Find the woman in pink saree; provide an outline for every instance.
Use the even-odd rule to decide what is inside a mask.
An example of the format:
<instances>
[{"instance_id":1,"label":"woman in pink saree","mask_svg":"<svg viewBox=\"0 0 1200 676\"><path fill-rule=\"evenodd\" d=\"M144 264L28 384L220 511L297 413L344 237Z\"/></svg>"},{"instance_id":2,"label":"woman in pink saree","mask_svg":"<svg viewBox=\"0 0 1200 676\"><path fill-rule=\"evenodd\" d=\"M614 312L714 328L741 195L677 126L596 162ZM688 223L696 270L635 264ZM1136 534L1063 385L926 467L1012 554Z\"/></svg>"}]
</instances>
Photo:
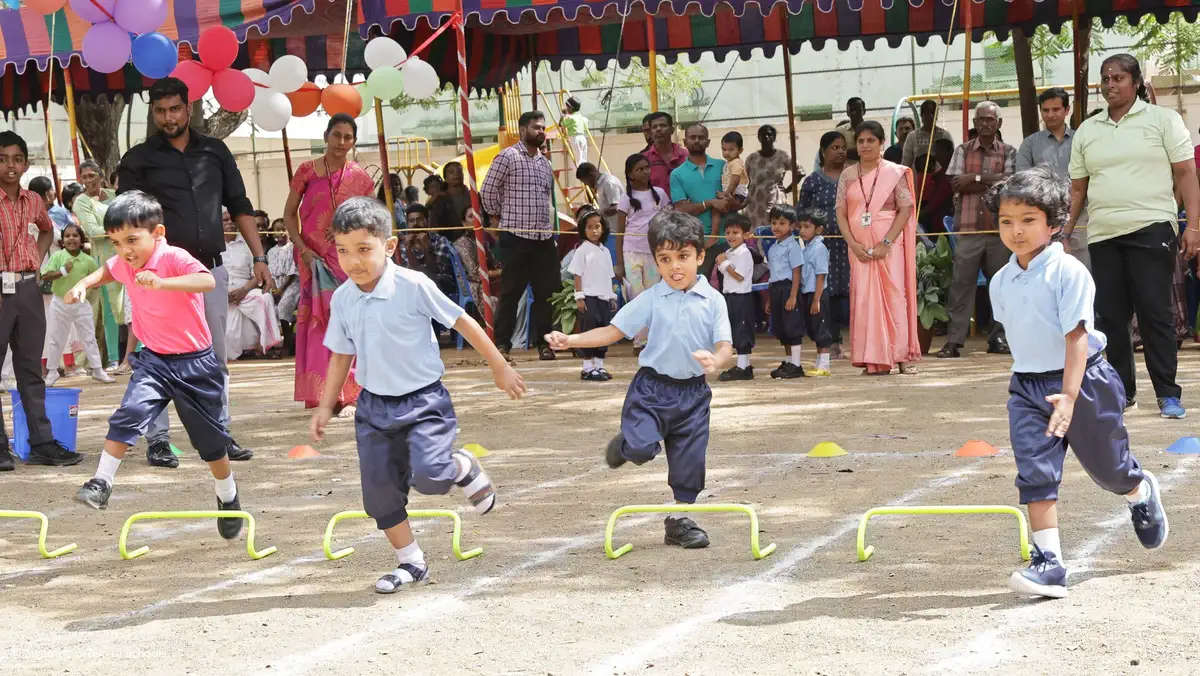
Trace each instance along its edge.
<instances>
[{"instance_id":1,"label":"woman in pink saree","mask_svg":"<svg viewBox=\"0 0 1200 676\"><path fill-rule=\"evenodd\" d=\"M332 235L331 225L334 209L350 197L374 195L374 183L364 170L348 158L356 143L357 126L354 119L344 114L332 116L324 137L327 147L323 157L302 163L294 175L285 207L284 221L291 241L295 242L300 289L295 328L295 378L294 399L305 403L306 408L316 408L323 392L330 353L323 343L330 312L330 303L334 290L348 278L340 267ZM360 390L352 370L338 398L338 412L354 405Z\"/></svg>"},{"instance_id":2,"label":"woman in pink saree","mask_svg":"<svg viewBox=\"0 0 1200 676\"><path fill-rule=\"evenodd\" d=\"M916 373L914 362L920 359L916 308L915 219L912 177L909 169L882 159L884 130L876 121L861 123L856 131L856 144L860 160L858 164L847 167L840 178L836 206L838 223L848 245L850 262L851 354L854 365L863 367L865 375L887 375L898 364L901 373Z\"/></svg>"}]
</instances>

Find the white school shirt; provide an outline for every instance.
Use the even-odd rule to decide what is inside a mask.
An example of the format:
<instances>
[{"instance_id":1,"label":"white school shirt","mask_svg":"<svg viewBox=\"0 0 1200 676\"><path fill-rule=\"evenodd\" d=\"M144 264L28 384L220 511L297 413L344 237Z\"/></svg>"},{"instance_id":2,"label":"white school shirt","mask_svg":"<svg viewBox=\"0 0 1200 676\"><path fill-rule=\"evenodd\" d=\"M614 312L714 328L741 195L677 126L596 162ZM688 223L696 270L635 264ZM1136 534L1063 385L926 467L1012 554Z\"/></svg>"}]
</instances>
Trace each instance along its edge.
<instances>
[{"instance_id":1,"label":"white school shirt","mask_svg":"<svg viewBox=\"0 0 1200 676\"><path fill-rule=\"evenodd\" d=\"M584 241L577 249L568 268L570 273L581 277L580 291L586 296L596 297L605 300L615 300L616 297L612 287L614 272L611 254L606 247L599 246L589 241Z\"/></svg>"},{"instance_id":2,"label":"white school shirt","mask_svg":"<svg viewBox=\"0 0 1200 676\"><path fill-rule=\"evenodd\" d=\"M737 247L726 252L726 261L720 268L724 279L723 284L723 290L725 294L737 293L738 294L751 292L753 271L753 257L744 242ZM727 273L730 267L744 278L740 282L731 275Z\"/></svg>"}]
</instances>

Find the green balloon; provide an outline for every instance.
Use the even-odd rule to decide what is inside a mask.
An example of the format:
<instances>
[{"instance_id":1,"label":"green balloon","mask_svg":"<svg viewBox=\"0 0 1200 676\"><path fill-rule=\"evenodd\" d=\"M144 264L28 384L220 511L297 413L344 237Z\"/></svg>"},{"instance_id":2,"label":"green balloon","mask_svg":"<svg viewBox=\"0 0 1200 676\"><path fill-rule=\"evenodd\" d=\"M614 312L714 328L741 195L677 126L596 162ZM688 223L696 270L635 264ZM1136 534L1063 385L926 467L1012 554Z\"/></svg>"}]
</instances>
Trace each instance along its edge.
<instances>
[{"instance_id":1,"label":"green balloon","mask_svg":"<svg viewBox=\"0 0 1200 676\"><path fill-rule=\"evenodd\" d=\"M372 71L367 80L367 85L372 95L383 100L390 100L400 95L404 90L404 79L400 71L391 67L384 67Z\"/></svg>"}]
</instances>

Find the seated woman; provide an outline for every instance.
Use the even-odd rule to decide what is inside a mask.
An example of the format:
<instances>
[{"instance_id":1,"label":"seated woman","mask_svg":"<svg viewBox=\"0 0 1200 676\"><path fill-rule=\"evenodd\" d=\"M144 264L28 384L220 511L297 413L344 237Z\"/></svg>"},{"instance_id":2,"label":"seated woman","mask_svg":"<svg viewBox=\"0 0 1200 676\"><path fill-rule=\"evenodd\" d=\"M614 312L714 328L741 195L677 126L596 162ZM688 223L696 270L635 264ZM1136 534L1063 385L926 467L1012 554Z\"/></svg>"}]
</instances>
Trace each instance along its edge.
<instances>
[{"instance_id":1,"label":"seated woman","mask_svg":"<svg viewBox=\"0 0 1200 676\"><path fill-rule=\"evenodd\" d=\"M228 274L228 314L226 334L227 353L231 362L247 351L263 354L283 341L273 295L263 292L253 274L253 255L226 211L223 215L223 226L226 242L226 250L222 255L222 262Z\"/></svg>"}]
</instances>

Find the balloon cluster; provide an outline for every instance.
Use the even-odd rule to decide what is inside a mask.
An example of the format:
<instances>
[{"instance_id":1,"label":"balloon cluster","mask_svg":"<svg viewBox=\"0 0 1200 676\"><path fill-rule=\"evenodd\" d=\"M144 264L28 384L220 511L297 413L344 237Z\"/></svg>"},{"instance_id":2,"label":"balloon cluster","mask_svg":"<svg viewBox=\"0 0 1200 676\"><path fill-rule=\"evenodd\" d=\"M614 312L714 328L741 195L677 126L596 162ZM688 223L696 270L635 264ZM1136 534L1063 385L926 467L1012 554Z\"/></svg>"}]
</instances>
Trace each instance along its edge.
<instances>
[{"instance_id":1,"label":"balloon cluster","mask_svg":"<svg viewBox=\"0 0 1200 676\"><path fill-rule=\"evenodd\" d=\"M416 100L427 99L436 92L440 84L436 71L432 66L415 55L408 56L400 45L390 38L381 36L367 42L363 57L371 71L367 81L367 86L372 96L384 100L394 99L403 93Z\"/></svg>"},{"instance_id":2,"label":"balloon cluster","mask_svg":"<svg viewBox=\"0 0 1200 676\"><path fill-rule=\"evenodd\" d=\"M211 88L214 96L222 108L234 112L243 111L250 107L255 98L255 85L246 74L231 67L238 54L238 41L232 30L223 26L213 26L200 35L197 47L200 61L188 60L179 62L170 75L183 81L188 86L189 100L199 101Z\"/></svg>"},{"instance_id":3,"label":"balloon cluster","mask_svg":"<svg viewBox=\"0 0 1200 676\"><path fill-rule=\"evenodd\" d=\"M111 73L121 70L133 58L135 66L145 76L154 79L164 77L175 67L178 57L175 45L168 38L154 31L166 21L168 9L167 0L70 0L71 9L82 18L92 24L82 41L82 56L88 67L102 73ZM27 5L42 14L51 14L62 8L65 3L61 0L27 0Z\"/></svg>"}]
</instances>

